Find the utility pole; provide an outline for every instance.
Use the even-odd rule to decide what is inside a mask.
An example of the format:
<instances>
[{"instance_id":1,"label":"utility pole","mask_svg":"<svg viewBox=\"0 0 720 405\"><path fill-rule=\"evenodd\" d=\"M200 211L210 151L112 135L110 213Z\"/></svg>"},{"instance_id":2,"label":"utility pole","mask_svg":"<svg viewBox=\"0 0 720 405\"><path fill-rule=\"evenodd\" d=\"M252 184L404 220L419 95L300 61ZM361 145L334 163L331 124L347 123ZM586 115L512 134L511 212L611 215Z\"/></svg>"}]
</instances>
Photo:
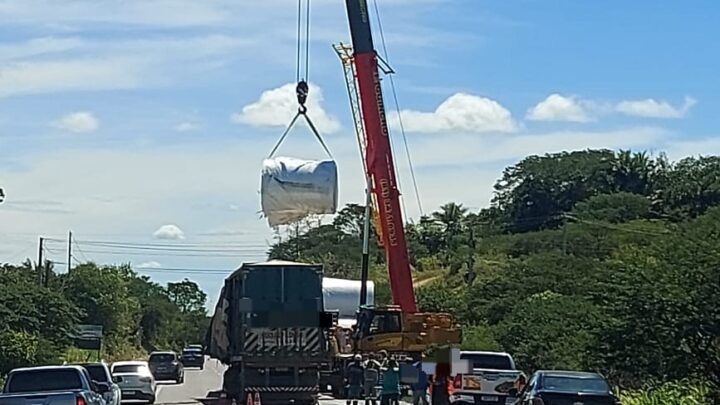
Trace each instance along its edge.
<instances>
[{"instance_id":1,"label":"utility pole","mask_svg":"<svg viewBox=\"0 0 720 405\"><path fill-rule=\"evenodd\" d=\"M361 267L361 279L360 302L360 306L363 306L367 304L367 286L369 274L369 244L370 222L370 216L372 215L371 206L370 178L366 176L366 198L364 215L363 240Z\"/></svg>"},{"instance_id":2,"label":"utility pole","mask_svg":"<svg viewBox=\"0 0 720 405\"><path fill-rule=\"evenodd\" d=\"M44 286L48 288L49 284L50 277L52 270L52 262L48 260L46 260L46 262L44 266Z\"/></svg>"},{"instance_id":3,"label":"utility pole","mask_svg":"<svg viewBox=\"0 0 720 405\"><path fill-rule=\"evenodd\" d=\"M42 285L43 279L43 244L44 240L43 237L39 237L39 242L38 255L36 268L38 280L38 284Z\"/></svg>"},{"instance_id":4,"label":"utility pole","mask_svg":"<svg viewBox=\"0 0 720 405\"><path fill-rule=\"evenodd\" d=\"M72 231L69 231L68 234L67 255L67 272L70 273L71 269L71 265L72 253L71 249L72 243Z\"/></svg>"},{"instance_id":5,"label":"utility pole","mask_svg":"<svg viewBox=\"0 0 720 405\"><path fill-rule=\"evenodd\" d=\"M567 215L563 213L562 216L563 220L562 245L562 249L563 255L567 255L567 231L568 217Z\"/></svg>"}]
</instances>

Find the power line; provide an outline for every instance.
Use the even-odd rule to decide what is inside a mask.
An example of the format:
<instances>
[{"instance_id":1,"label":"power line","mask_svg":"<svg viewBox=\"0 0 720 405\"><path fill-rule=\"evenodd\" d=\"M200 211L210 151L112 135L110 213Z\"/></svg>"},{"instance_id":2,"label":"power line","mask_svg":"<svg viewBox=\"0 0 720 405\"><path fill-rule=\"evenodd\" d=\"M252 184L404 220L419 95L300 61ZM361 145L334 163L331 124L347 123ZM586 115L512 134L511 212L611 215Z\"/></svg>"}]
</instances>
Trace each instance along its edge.
<instances>
[{"instance_id":1,"label":"power line","mask_svg":"<svg viewBox=\"0 0 720 405\"><path fill-rule=\"evenodd\" d=\"M179 257L217 257L234 258L253 257L264 256L267 252L247 253L238 253L234 254L224 253L213 253L209 254L191 253L171 253L149 252L141 252L109 250L100 250L93 249L89 250L85 250L87 253L115 255L136 256L155 256L166 257L170 256Z\"/></svg>"},{"instance_id":2,"label":"power line","mask_svg":"<svg viewBox=\"0 0 720 405\"><path fill-rule=\"evenodd\" d=\"M398 117L398 121L402 136L409 168L418 206L421 216L424 215L416 177L411 157L411 155L403 122L396 89L392 72L387 76L389 76L394 103L396 108L396 112ZM374 6L383 49L385 63L390 64L382 23L380 17L379 9L377 4L377 0L374 0Z\"/></svg>"},{"instance_id":3,"label":"power line","mask_svg":"<svg viewBox=\"0 0 720 405\"><path fill-rule=\"evenodd\" d=\"M158 247L181 248L214 248L237 248L254 247L263 248L268 246L266 244L248 243L247 242L233 243L228 242L224 243L164 243L142 242L112 241L96 240L78 240L84 244L124 245L129 246ZM46 240L58 243L66 243L68 239L46 238ZM78 239L74 239L75 242Z\"/></svg>"},{"instance_id":4,"label":"power line","mask_svg":"<svg viewBox=\"0 0 720 405\"><path fill-rule=\"evenodd\" d=\"M75 239L76 240L72 240L72 242L80 253L85 261L87 263L91 262L80 247L77 240Z\"/></svg>"},{"instance_id":5,"label":"power line","mask_svg":"<svg viewBox=\"0 0 720 405\"><path fill-rule=\"evenodd\" d=\"M87 246L99 247L117 249L141 250L154 251L181 252L213 253L249 252L263 251L264 249L249 247L231 249L227 248L223 249L210 249L175 247L163 247L136 245L131 245L115 243L82 242Z\"/></svg>"},{"instance_id":6,"label":"power line","mask_svg":"<svg viewBox=\"0 0 720 405\"><path fill-rule=\"evenodd\" d=\"M133 267L133 270L138 271L146 272L169 273L180 273L203 274L223 274L227 275L233 272L235 269L214 269L192 268L176 268L154 267Z\"/></svg>"}]
</instances>

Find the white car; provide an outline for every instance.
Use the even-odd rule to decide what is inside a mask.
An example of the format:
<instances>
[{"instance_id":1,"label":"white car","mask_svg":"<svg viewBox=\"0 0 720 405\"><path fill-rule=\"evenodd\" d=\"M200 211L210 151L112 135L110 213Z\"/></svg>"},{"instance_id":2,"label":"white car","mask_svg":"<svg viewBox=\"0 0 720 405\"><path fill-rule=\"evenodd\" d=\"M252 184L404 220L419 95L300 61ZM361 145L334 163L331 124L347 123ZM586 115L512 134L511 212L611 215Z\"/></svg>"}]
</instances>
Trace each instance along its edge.
<instances>
[{"instance_id":1,"label":"white car","mask_svg":"<svg viewBox=\"0 0 720 405\"><path fill-rule=\"evenodd\" d=\"M142 400L146 401L150 404L154 403L156 399L156 382L146 361L122 361L113 363L111 370L114 382L120 387L122 400Z\"/></svg>"}]
</instances>

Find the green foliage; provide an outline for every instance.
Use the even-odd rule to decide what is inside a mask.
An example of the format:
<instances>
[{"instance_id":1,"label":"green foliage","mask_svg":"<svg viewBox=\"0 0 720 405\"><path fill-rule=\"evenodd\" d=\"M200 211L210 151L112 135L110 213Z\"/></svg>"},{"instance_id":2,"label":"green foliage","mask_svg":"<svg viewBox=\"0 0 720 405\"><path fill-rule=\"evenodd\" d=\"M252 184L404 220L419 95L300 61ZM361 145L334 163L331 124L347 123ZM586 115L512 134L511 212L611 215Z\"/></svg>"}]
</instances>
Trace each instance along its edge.
<instances>
[{"instance_id":1,"label":"green foliage","mask_svg":"<svg viewBox=\"0 0 720 405\"><path fill-rule=\"evenodd\" d=\"M657 384L648 384L644 389L625 392L621 395L622 404L627 405L704 405L712 403L710 397L711 389L709 384L702 382L685 379L680 381Z\"/></svg>"},{"instance_id":2,"label":"green foliage","mask_svg":"<svg viewBox=\"0 0 720 405\"><path fill-rule=\"evenodd\" d=\"M104 334L102 358L107 361L144 358L148 350L160 348L177 350L186 344L203 342L209 321L205 310L206 294L193 282L186 279L163 287L132 271L129 266L98 266L90 262L77 266L68 274L51 274L47 287L38 284L36 273L29 262L21 266L0 265L0 376L16 367L43 364L56 364L65 361L86 361L97 353L71 348L71 338L76 324L98 324L103 326Z\"/></svg>"},{"instance_id":3,"label":"green foliage","mask_svg":"<svg viewBox=\"0 0 720 405\"><path fill-rule=\"evenodd\" d=\"M652 216L652 206L651 202L647 197L637 194L622 192L611 194L602 194L588 198L587 200L579 202L573 209L573 214L581 219L605 221L611 223L620 223L642 219L650 219Z\"/></svg>"},{"instance_id":4,"label":"green foliage","mask_svg":"<svg viewBox=\"0 0 720 405\"><path fill-rule=\"evenodd\" d=\"M453 202L407 226L406 232L416 286L416 294L420 310L451 312L464 324L465 348L505 350L513 354L520 367L529 371L539 368L569 368L601 371L616 384L628 389L642 389L647 380L670 381L701 375L712 383L720 380L720 308L716 304L720 285L720 157L687 158L672 164L664 156L652 157L644 152L589 150L528 157L506 169L495 186L496 195L491 206L474 213ZM345 220L323 227L309 228L274 246L273 251L293 250L297 257L311 257L330 266L330 273L358 278L361 245L356 222ZM650 403L683 403L674 385L660 386L637 395L648 395ZM381 254L374 257L372 275L376 283L376 295L383 303L390 297ZM467 285L463 276L471 269L477 276L472 285ZM431 272L436 279L423 282L423 274ZM358 214L361 210L349 206L347 212ZM715 383L710 390L720 391Z\"/></svg>"},{"instance_id":5,"label":"green foliage","mask_svg":"<svg viewBox=\"0 0 720 405\"><path fill-rule=\"evenodd\" d=\"M499 351L503 350L502 345L497 341L492 329L485 325L481 325L469 326L469 325L463 328L463 335L462 350L489 351Z\"/></svg>"}]
</instances>

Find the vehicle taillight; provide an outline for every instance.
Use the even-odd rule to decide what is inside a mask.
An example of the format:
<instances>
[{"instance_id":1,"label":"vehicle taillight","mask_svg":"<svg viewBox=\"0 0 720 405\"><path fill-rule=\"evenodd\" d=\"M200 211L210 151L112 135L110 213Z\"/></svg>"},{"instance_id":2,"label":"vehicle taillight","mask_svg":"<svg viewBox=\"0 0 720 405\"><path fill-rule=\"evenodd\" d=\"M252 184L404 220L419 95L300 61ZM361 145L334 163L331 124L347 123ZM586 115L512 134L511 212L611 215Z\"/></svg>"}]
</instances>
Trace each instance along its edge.
<instances>
[{"instance_id":1,"label":"vehicle taillight","mask_svg":"<svg viewBox=\"0 0 720 405\"><path fill-rule=\"evenodd\" d=\"M76 399L76 405L87 405L87 404L85 400L82 396L77 396Z\"/></svg>"},{"instance_id":2,"label":"vehicle taillight","mask_svg":"<svg viewBox=\"0 0 720 405\"><path fill-rule=\"evenodd\" d=\"M457 389L461 389L462 387L462 374L456 374L453 380L453 388Z\"/></svg>"}]
</instances>

